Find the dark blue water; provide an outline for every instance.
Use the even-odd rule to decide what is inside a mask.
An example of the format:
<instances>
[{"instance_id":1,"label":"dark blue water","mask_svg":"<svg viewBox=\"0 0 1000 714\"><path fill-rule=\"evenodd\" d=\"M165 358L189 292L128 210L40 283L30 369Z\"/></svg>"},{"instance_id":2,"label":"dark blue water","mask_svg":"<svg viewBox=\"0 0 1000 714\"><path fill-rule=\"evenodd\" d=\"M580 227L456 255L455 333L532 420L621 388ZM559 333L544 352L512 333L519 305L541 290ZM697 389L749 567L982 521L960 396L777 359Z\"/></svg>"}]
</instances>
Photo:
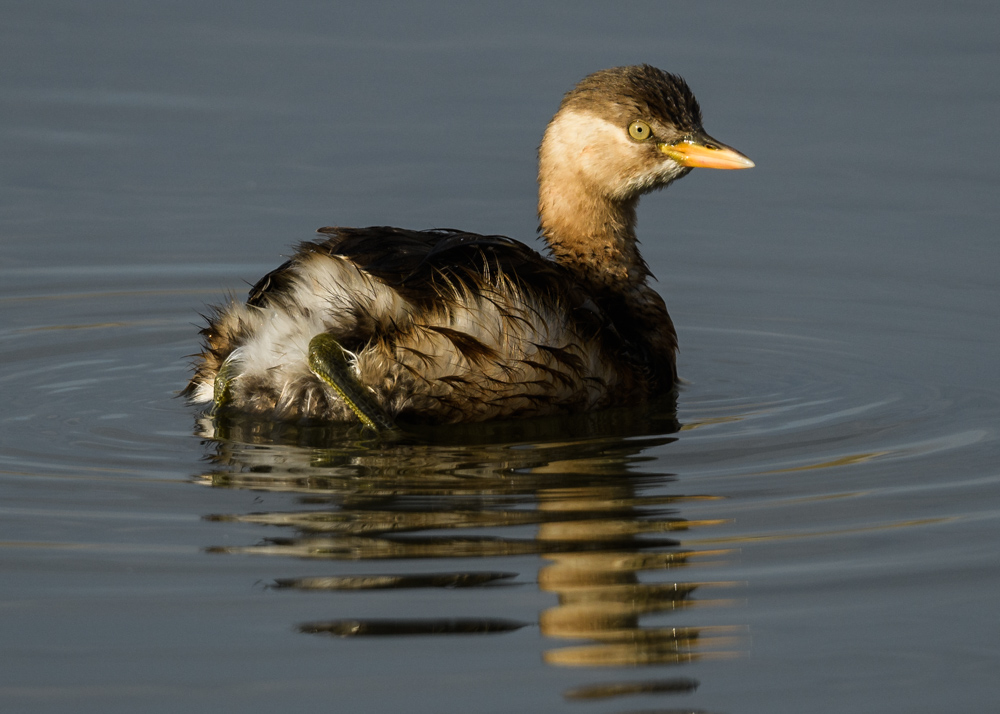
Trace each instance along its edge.
<instances>
[{"instance_id":1,"label":"dark blue water","mask_svg":"<svg viewBox=\"0 0 1000 714\"><path fill-rule=\"evenodd\" d=\"M0 709L13 712L338 711L365 712L990 712L999 698L995 625L1000 519L998 202L1000 13L988 3L747 7L743 4L583 3L343 7L329 3L38 3L6 6L0 26L0 453ZM750 172L699 172L641 203L639 237L681 335L679 398L603 414L447 431L425 443L377 444L347 429L301 429L202 418L178 399L204 306L244 289L321 225L451 226L531 240L535 231L535 149L561 94L591 70L644 61L684 75L701 100L708 131L758 162Z\"/></svg>"}]
</instances>

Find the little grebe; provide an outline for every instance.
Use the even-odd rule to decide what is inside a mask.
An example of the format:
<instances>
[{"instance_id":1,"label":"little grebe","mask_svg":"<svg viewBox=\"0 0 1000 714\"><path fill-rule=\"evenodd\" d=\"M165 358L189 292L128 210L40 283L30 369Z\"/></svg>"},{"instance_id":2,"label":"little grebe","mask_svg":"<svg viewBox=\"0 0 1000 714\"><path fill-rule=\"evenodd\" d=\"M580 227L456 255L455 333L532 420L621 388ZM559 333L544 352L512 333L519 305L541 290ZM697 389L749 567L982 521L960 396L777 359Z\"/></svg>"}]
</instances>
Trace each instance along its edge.
<instances>
[{"instance_id":1,"label":"little grebe","mask_svg":"<svg viewBox=\"0 0 1000 714\"><path fill-rule=\"evenodd\" d=\"M607 69L588 76L566 95L540 143L538 172L540 230L549 247L551 260L513 239L448 230L417 231L386 227L320 229L323 239L302 244L290 260L258 281L245 301L213 310L193 377L183 393L192 401L275 419L359 420L377 430L395 429L395 420L452 423L580 411L617 405L673 389L676 383L676 333L662 298L647 284L651 273L639 252L634 229L639 196L685 175L693 167L741 169L755 165L748 158L704 133L699 105L683 78L646 65Z\"/></svg>"}]
</instances>

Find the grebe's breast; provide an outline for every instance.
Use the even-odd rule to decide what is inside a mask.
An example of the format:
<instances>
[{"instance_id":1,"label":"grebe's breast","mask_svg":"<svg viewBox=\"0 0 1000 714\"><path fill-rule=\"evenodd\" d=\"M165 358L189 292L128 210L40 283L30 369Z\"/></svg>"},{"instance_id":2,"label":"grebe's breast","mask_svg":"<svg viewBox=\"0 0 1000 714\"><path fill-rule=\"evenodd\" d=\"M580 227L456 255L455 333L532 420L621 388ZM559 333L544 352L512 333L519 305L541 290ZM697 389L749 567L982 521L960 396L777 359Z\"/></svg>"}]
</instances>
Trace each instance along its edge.
<instances>
[{"instance_id":1,"label":"grebe's breast","mask_svg":"<svg viewBox=\"0 0 1000 714\"><path fill-rule=\"evenodd\" d=\"M324 240L304 243L292 259L257 282L246 301L218 309L205 330L206 352L186 393L195 401L211 401L219 368L226 364L229 406L277 418L351 419L351 412L308 368L309 339L322 332L330 333L349 354L357 377L391 417L438 422L473 421L590 409L617 404L631 396L670 389L675 380L673 327L662 301L649 287L635 295L591 285L567 269L515 240L449 230L417 231L378 227L321 229Z\"/></svg>"}]
</instances>

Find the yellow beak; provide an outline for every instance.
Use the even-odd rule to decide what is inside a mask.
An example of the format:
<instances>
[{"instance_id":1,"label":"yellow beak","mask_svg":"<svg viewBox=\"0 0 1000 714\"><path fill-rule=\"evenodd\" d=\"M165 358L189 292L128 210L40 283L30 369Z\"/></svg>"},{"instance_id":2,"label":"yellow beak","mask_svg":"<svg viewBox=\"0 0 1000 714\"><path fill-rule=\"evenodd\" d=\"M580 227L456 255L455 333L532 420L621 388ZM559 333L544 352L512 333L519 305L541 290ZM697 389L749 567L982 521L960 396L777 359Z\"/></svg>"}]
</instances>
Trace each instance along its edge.
<instances>
[{"instance_id":1,"label":"yellow beak","mask_svg":"<svg viewBox=\"0 0 1000 714\"><path fill-rule=\"evenodd\" d=\"M726 169L744 169L754 167L754 162L740 152L717 141L706 134L700 133L696 135L672 144L658 144L659 150L681 165L687 167Z\"/></svg>"}]
</instances>

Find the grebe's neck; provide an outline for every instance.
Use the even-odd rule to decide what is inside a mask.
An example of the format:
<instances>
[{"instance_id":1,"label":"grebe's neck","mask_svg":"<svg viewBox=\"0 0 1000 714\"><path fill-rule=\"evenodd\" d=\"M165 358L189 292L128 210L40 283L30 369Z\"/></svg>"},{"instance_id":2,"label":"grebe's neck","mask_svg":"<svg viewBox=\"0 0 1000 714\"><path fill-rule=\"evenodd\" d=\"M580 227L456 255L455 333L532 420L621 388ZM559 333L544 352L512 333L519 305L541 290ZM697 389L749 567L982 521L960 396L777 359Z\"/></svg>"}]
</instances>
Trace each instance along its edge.
<instances>
[{"instance_id":1,"label":"grebe's neck","mask_svg":"<svg viewBox=\"0 0 1000 714\"><path fill-rule=\"evenodd\" d=\"M592 115L564 109L555 116L547 129L539 151L539 205L540 229L550 248L553 258L589 284L626 293L644 283L650 272L638 251L635 234L636 210L641 190L621 168L626 163L621 157L628 147L620 129Z\"/></svg>"},{"instance_id":2,"label":"grebe's neck","mask_svg":"<svg viewBox=\"0 0 1000 714\"><path fill-rule=\"evenodd\" d=\"M635 232L637 198L617 200L597 195L588 187L571 175L560 176L557 172L548 174L540 183L539 198L540 228L554 259L589 283L625 293L646 281L649 271L638 250Z\"/></svg>"}]
</instances>

